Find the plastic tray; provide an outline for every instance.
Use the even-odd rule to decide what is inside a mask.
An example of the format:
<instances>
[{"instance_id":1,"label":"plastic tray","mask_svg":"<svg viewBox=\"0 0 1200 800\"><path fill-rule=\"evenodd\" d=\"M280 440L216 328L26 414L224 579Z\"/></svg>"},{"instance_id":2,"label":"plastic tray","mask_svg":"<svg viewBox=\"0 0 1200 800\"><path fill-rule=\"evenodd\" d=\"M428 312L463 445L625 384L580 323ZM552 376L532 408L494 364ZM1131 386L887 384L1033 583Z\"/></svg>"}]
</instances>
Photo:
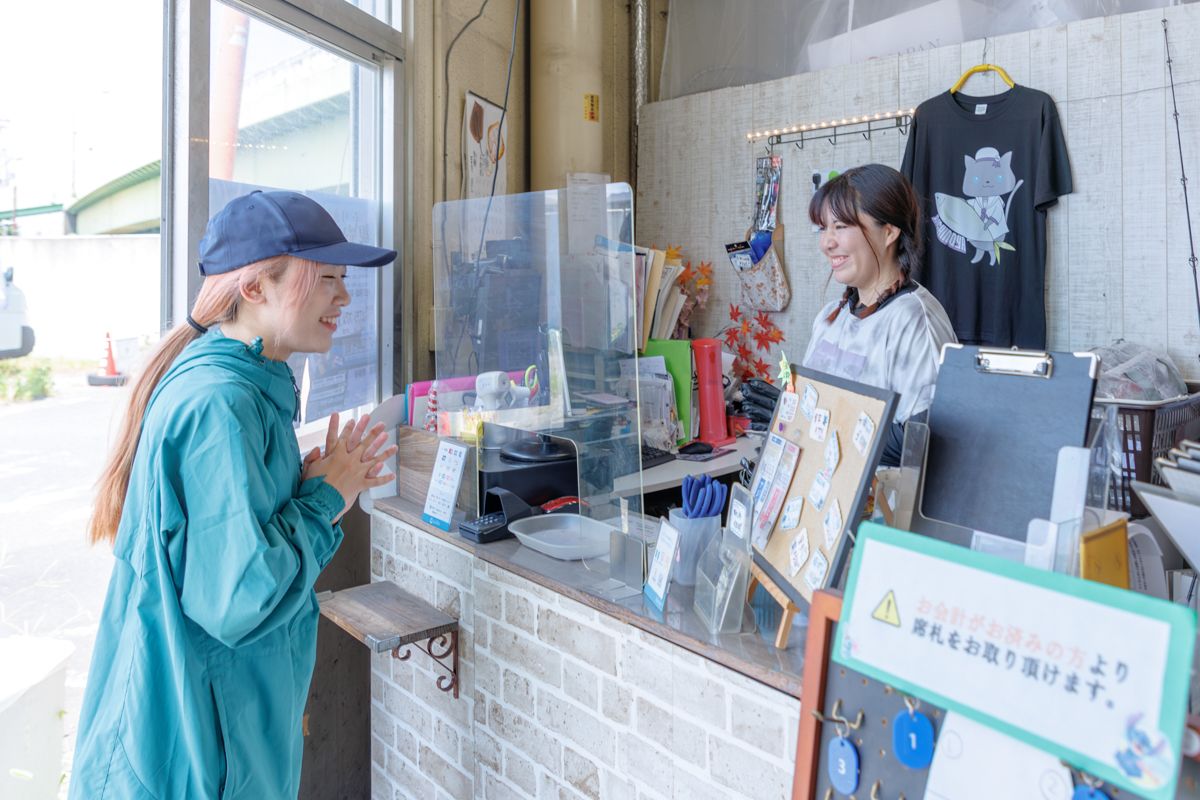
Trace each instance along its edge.
<instances>
[{"instance_id":1,"label":"plastic tray","mask_svg":"<svg viewBox=\"0 0 1200 800\"><path fill-rule=\"evenodd\" d=\"M549 514L530 517L515 521L509 525L509 529L524 546L554 558L562 560L576 560L599 557L609 553L611 527L602 522L575 514Z\"/></svg>"}]
</instances>

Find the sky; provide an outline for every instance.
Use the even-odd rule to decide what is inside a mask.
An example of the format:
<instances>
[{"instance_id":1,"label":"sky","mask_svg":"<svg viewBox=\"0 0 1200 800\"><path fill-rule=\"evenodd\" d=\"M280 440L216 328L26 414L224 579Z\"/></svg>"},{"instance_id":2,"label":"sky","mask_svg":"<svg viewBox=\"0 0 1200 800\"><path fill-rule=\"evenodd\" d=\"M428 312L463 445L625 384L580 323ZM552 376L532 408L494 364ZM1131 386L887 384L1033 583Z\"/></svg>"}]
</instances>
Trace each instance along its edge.
<instances>
[{"instance_id":1,"label":"sky","mask_svg":"<svg viewBox=\"0 0 1200 800\"><path fill-rule=\"evenodd\" d=\"M161 157L162 79L162 0L4 0L0 36L0 207L12 207L14 185L20 208L58 202L65 205L124 173Z\"/></svg>"}]
</instances>

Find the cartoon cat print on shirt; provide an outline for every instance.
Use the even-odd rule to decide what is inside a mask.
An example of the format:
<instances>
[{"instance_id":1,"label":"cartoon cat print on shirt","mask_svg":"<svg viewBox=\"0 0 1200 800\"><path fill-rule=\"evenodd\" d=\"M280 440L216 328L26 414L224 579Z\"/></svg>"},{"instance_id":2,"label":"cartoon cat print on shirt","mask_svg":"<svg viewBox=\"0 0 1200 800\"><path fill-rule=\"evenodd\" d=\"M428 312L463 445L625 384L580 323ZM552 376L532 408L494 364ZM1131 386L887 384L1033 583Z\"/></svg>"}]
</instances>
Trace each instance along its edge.
<instances>
[{"instance_id":1,"label":"cartoon cat print on shirt","mask_svg":"<svg viewBox=\"0 0 1200 800\"><path fill-rule=\"evenodd\" d=\"M933 219L938 241L960 253L967 253L966 244L971 244L975 251L971 264L980 262L984 255L989 256L989 266L999 263L1001 250L1015 251L1014 247L1004 241L1009 231L1007 220L1012 201L1024 180L1017 180L1011 166L1012 151L1001 156L996 148L986 147L979 150L974 157L964 155L965 169L963 192L967 199L943 193L935 193L937 214Z\"/></svg>"}]
</instances>

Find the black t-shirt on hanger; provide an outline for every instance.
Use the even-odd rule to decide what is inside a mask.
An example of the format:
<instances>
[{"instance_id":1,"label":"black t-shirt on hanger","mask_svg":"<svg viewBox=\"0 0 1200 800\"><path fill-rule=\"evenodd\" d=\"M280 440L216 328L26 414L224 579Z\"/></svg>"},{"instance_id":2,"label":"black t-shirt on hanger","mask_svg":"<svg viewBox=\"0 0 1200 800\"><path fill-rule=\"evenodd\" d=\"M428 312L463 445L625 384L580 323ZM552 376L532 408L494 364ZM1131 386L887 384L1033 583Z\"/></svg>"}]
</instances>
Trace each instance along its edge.
<instances>
[{"instance_id":1,"label":"black t-shirt on hanger","mask_svg":"<svg viewBox=\"0 0 1200 800\"><path fill-rule=\"evenodd\" d=\"M901 171L913 182L927 219L922 282L945 307L961 343L1043 349L1047 343L1044 298L1046 245L1046 210L1072 190L1071 169L1055 104L1047 93L1018 85L999 95L978 97L943 92L918 106L909 135Z\"/></svg>"}]
</instances>

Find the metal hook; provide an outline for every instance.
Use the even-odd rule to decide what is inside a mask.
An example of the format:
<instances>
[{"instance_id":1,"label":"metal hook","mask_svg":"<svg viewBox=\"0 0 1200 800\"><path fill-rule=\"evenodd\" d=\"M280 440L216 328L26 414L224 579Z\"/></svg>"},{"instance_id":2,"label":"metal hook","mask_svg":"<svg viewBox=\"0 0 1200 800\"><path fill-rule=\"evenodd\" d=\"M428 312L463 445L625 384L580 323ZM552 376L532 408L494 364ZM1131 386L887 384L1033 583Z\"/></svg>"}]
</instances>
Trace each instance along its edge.
<instances>
[{"instance_id":1,"label":"metal hook","mask_svg":"<svg viewBox=\"0 0 1200 800\"><path fill-rule=\"evenodd\" d=\"M832 800L833 796L833 791L832 787L828 787L824 796L824 800Z\"/></svg>"},{"instance_id":2,"label":"metal hook","mask_svg":"<svg viewBox=\"0 0 1200 800\"><path fill-rule=\"evenodd\" d=\"M842 702L840 697L835 703L830 715L830 719L834 722L838 729L838 736L844 739L849 738L849 732L853 729L848 720L841 716L840 711Z\"/></svg>"},{"instance_id":3,"label":"metal hook","mask_svg":"<svg viewBox=\"0 0 1200 800\"><path fill-rule=\"evenodd\" d=\"M849 739L850 729L846 720L844 719L839 719L835 721L835 726L837 729L837 734L840 739Z\"/></svg>"},{"instance_id":4,"label":"metal hook","mask_svg":"<svg viewBox=\"0 0 1200 800\"><path fill-rule=\"evenodd\" d=\"M877 780L873 785L871 789L870 800L880 800L881 780Z\"/></svg>"},{"instance_id":5,"label":"metal hook","mask_svg":"<svg viewBox=\"0 0 1200 800\"><path fill-rule=\"evenodd\" d=\"M920 702L906 695L903 697L904 703L911 718L917 710L920 706Z\"/></svg>"}]
</instances>

